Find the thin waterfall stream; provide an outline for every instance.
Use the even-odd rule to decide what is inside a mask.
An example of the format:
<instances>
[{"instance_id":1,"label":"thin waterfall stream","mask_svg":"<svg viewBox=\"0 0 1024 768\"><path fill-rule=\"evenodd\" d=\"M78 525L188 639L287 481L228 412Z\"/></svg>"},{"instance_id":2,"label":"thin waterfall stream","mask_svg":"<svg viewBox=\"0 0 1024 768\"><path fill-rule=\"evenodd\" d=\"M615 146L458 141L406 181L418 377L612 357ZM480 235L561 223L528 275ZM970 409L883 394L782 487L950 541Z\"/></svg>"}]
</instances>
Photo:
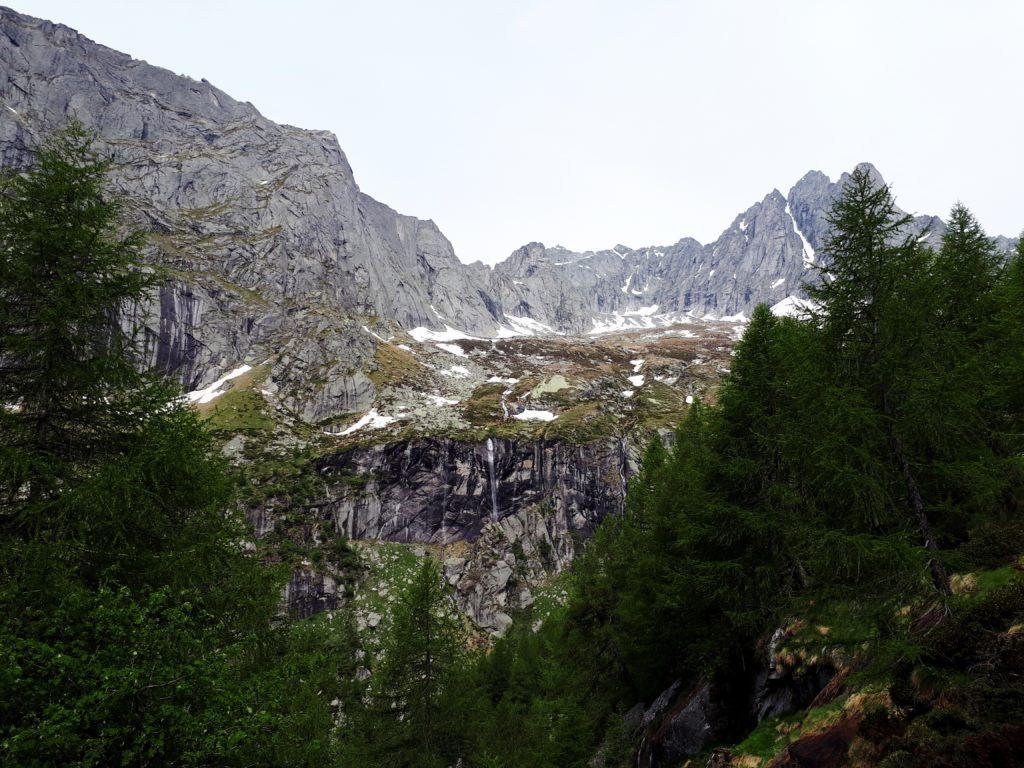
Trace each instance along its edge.
<instances>
[{"instance_id":1,"label":"thin waterfall stream","mask_svg":"<svg viewBox=\"0 0 1024 768\"><path fill-rule=\"evenodd\" d=\"M496 523L498 520L498 506L497 497L496 476L494 462L494 444L492 438L487 438L486 444L487 452L487 461L489 473L490 489L492 512L492 522Z\"/></svg>"}]
</instances>

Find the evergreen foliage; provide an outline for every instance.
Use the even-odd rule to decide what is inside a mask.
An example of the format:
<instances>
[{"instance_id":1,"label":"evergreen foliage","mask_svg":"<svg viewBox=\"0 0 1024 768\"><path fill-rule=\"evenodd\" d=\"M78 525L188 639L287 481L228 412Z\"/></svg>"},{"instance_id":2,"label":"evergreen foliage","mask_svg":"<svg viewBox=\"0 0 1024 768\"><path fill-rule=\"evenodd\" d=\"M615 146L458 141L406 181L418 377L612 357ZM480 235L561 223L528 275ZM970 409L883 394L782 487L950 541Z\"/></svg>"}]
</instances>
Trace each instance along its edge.
<instances>
[{"instance_id":1,"label":"evergreen foliage","mask_svg":"<svg viewBox=\"0 0 1024 768\"><path fill-rule=\"evenodd\" d=\"M134 367L131 331L121 327L151 282L139 265L140 235L121 233L118 202L107 199L103 180L109 166L93 150L90 135L75 123L40 149L34 166L5 180L0 201L0 609L0 763L19 766L252 765L324 766L337 754L329 702L339 688L340 631L317 624L295 625L277 620L280 576L243 552L245 528L232 509L231 484L211 439L194 414L180 405L172 388Z\"/></svg>"},{"instance_id":2,"label":"evergreen foliage","mask_svg":"<svg viewBox=\"0 0 1024 768\"><path fill-rule=\"evenodd\" d=\"M473 693L467 674L467 636L460 616L445 588L436 562L425 559L410 584L404 587L385 631L378 662L364 690L346 702L345 758L352 763L369 766L401 766L429 768L451 765L465 752L466 724Z\"/></svg>"},{"instance_id":3,"label":"evergreen foliage","mask_svg":"<svg viewBox=\"0 0 1024 768\"><path fill-rule=\"evenodd\" d=\"M629 764L636 724L622 715L639 701L649 703L674 680L710 679L725 683L749 665L757 641L794 618L833 626L827 642L871 659L870 674L889 680L892 670L937 653L934 642L898 618L906 605L951 628L967 620L960 600L951 597L947 568L991 567L1011 561L1024 551L1020 522L1024 324L1024 248L1005 264L968 209L955 205L939 250L932 250L896 205L889 190L858 168L831 212L832 237L823 250L821 280L808 288L812 307L800 318L777 318L764 306L755 309L714 406L694 405L668 449L655 437L630 488L626 515L605 521L572 568L568 604L536 633L516 631L481 665L493 719L523 723L506 746L496 738L495 765L585 765L600 744L607 765ZM1001 710L977 717L997 730L1009 715ZM1009 589L1005 611L1013 618L1024 608ZM529 762L518 762L522 749L531 749ZM943 632L945 644L960 630ZM970 701L983 711L983 695Z\"/></svg>"}]
</instances>

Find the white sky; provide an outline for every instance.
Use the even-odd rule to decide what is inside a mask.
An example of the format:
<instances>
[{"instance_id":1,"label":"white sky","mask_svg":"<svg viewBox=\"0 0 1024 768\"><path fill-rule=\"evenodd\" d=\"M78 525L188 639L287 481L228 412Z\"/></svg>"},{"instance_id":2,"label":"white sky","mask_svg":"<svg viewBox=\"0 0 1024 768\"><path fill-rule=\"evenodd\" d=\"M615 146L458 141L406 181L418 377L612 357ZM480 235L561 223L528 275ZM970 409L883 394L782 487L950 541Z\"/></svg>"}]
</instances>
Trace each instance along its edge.
<instances>
[{"instance_id":1,"label":"white sky","mask_svg":"<svg viewBox=\"0 0 1024 768\"><path fill-rule=\"evenodd\" d=\"M835 176L863 159L875 163L909 211L944 215L958 198L972 208L990 233L1016 235L1024 225L1019 183L1024 169L1024 3L1017 0L691 0L687 1L365 0L359 2L236 0L9 0L22 12L67 24L99 42L197 79L202 77L276 121L336 132L364 191L402 212L436 220L463 260L495 262L531 239L581 249L672 243L685 235L711 241L739 212L777 186L785 191L810 168Z\"/></svg>"}]
</instances>

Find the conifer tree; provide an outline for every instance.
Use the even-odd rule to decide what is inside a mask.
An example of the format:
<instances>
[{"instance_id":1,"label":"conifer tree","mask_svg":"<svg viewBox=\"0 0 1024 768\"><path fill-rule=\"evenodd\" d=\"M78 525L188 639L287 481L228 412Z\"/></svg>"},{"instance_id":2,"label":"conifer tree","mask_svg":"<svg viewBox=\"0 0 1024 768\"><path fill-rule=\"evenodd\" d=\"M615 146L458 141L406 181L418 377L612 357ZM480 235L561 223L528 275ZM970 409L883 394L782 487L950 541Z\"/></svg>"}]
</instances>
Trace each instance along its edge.
<instances>
[{"instance_id":1,"label":"conifer tree","mask_svg":"<svg viewBox=\"0 0 1024 768\"><path fill-rule=\"evenodd\" d=\"M993 346L993 366L990 375L991 390L990 411L994 417L993 434L1002 454L1011 457L1020 457L1024 452L1024 388L1019 383L1024 380L1024 237L1020 238L1015 251L1001 270L996 288L998 306L994 317L995 339ZM1024 470L1019 459L1011 458L1005 468L1020 489ZM1014 512L1020 512L1019 503Z\"/></svg>"},{"instance_id":2,"label":"conifer tree","mask_svg":"<svg viewBox=\"0 0 1024 768\"><path fill-rule=\"evenodd\" d=\"M913 218L899 211L887 185L877 185L865 168L856 168L828 217L832 232L824 249L830 259L821 282L808 290L818 307L814 313L832 350L833 376L848 389L857 390L870 403L886 434L890 464L902 487L903 504L918 530L923 545L929 553L932 582L940 593L949 594L948 576L939 556L939 546L918 476L918 468L903 432L907 386L917 373L906 366L908 353L917 348L930 331L928 293L917 281L929 275L927 250L905 232Z\"/></svg>"},{"instance_id":3,"label":"conifer tree","mask_svg":"<svg viewBox=\"0 0 1024 768\"><path fill-rule=\"evenodd\" d=\"M96 153L89 133L77 121L43 143L29 172L9 173L0 185L0 402L5 406L0 418L3 458L0 479L5 495L24 493L34 501L52 497L65 482L124 450L140 421L167 399L167 390L137 371L129 358L130 340L116 321L132 303L141 300L152 279L138 265L141 235L136 232L123 233L119 224L120 204L104 196L104 183L111 164Z\"/></svg>"},{"instance_id":4,"label":"conifer tree","mask_svg":"<svg viewBox=\"0 0 1024 768\"><path fill-rule=\"evenodd\" d=\"M935 296L940 321L947 326L952 326L976 343L985 341L978 336L989 328L996 310L996 299L994 292L1000 269L1000 257L993 242L967 207L958 202L951 210L941 246L936 255L935 267L940 295Z\"/></svg>"},{"instance_id":5,"label":"conifer tree","mask_svg":"<svg viewBox=\"0 0 1024 768\"><path fill-rule=\"evenodd\" d=\"M195 413L180 405L173 389L134 368L130 335L120 330L119 319L130 304L141 300L149 281L138 262L138 235L123 235L118 203L105 197L106 163L95 155L89 134L74 123L40 149L35 165L7 181L0 195L0 557L0 763L25 766L326 765L336 756L329 702L339 688L330 635L319 625L294 626L278 620L279 575L242 551L246 530L232 508L232 486L211 438Z\"/></svg>"},{"instance_id":6,"label":"conifer tree","mask_svg":"<svg viewBox=\"0 0 1024 768\"><path fill-rule=\"evenodd\" d=\"M461 620L445 588L437 564L426 558L408 586L403 589L384 633L379 664L370 678L365 707L353 711L348 735L348 758L370 765L432 768L452 765L463 751L463 729L467 712L465 703L472 694L465 671L467 662L466 637Z\"/></svg>"}]
</instances>

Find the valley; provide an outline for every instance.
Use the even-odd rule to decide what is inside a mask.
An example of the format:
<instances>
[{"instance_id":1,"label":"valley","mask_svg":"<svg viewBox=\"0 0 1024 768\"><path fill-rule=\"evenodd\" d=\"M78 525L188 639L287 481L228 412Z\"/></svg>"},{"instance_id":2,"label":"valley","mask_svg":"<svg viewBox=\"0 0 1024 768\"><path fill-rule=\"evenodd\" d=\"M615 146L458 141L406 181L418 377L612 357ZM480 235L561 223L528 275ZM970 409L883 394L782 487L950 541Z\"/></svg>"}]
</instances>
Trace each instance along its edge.
<instances>
[{"instance_id":1,"label":"valley","mask_svg":"<svg viewBox=\"0 0 1024 768\"><path fill-rule=\"evenodd\" d=\"M693 320L686 323L607 333L581 338L548 334L491 340L420 329L383 336L367 329L377 342L374 363L368 372L377 396L365 414L311 427L295 417L264 383L269 363L250 369L215 388L191 395L243 474L252 463L273 466L297 452L304 458L289 471L317 478L319 490L297 506L271 496L247 512L260 539L286 538L303 552L342 536L354 542L396 542L441 557L459 604L483 632L498 633L508 629L513 609L529 607L536 592L570 564L575 551L606 515L622 512L628 479L634 474L644 445L655 433L670 441L676 425L694 400L713 400L715 387L728 369L730 351L742 324ZM328 562L326 575L307 557L299 561L285 602L303 615L339 605L345 575Z\"/></svg>"},{"instance_id":2,"label":"valley","mask_svg":"<svg viewBox=\"0 0 1024 768\"><path fill-rule=\"evenodd\" d=\"M364 193L335 134L277 123L216 87L110 49L65 26L0 7L0 268L0 541L2 640L0 762L21 765L346 765L430 768L954 768L1024 764L1021 694L1024 612L1023 505L1024 243L987 233L959 202L945 217L900 209L878 168L863 162L834 179L815 169L741 208L715 239L585 250L529 241L492 266L456 252L435 221L404 215Z\"/></svg>"}]
</instances>

